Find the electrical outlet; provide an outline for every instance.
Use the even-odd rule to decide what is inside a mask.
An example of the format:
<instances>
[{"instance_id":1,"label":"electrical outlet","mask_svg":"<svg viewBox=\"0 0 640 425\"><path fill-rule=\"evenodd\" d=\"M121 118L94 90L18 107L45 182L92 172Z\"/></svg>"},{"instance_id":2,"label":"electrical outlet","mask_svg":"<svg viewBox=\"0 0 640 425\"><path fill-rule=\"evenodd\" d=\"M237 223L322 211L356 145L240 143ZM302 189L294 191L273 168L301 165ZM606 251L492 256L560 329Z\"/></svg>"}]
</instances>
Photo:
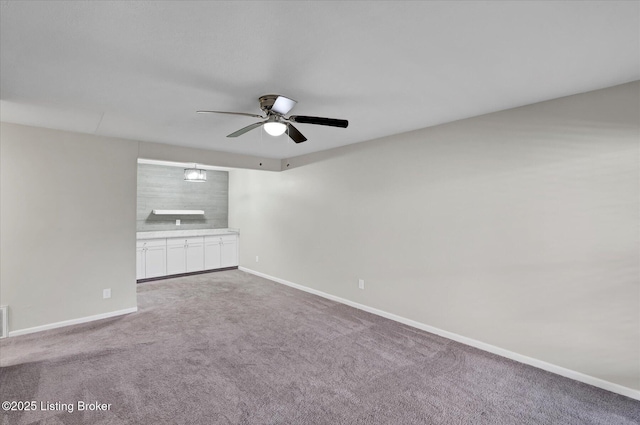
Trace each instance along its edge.
<instances>
[{"instance_id":1,"label":"electrical outlet","mask_svg":"<svg viewBox=\"0 0 640 425\"><path fill-rule=\"evenodd\" d=\"M180 219L176 219L176 225L179 226L181 225L181 221Z\"/></svg>"},{"instance_id":2,"label":"electrical outlet","mask_svg":"<svg viewBox=\"0 0 640 425\"><path fill-rule=\"evenodd\" d=\"M256 256L256 262L259 262L259 256Z\"/></svg>"},{"instance_id":3,"label":"electrical outlet","mask_svg":"<svg viewBox=\"0 0 640 425\"><path fill-rule=\"evenodd\" d=\"M359 289L363 290L364 288L364 281L363 279L359 279L358 284Z\"/></svg>"},{"instance_id":4,"label":"electrical outlet","mask_svg":"<svg viewBox=\"0 0 640 425\"><path fill-rule=\"evenodd\" d=\"M109 288L105 289L103 289L103 299L106 299L111 298L111 289Z\"/></svg>"}]
</instances>

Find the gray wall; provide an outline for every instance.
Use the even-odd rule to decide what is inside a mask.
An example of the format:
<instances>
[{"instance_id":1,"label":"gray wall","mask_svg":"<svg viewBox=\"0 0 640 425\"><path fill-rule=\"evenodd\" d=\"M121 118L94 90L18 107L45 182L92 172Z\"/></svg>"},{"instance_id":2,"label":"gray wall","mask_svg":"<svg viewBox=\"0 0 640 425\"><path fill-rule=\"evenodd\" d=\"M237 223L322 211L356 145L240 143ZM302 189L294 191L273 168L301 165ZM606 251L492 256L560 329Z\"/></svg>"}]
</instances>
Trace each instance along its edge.
<instances>
[{"instance_id":1,"label":"gray wall","mask_svg":"<svg viewBox=\"0 0 640 425\"><path fill-rule=\"evenodd\" d=\"M135 252L137 158L200 163L217 166L231 166L280 170L280 160L128 140L2 123L0 129L0 305L9 305L9 332L18 331L64 321L111 313L136 307ZM102 289L112 288L112 298L102 300Z\"/></svg>"},{"instance_id":2,"label":"gray wall","mask_svg":"<svg viewBox=\"0 0 640 425\"><path fill-rule=\"evenodd\" d=\"M184 182L184 168L159 165L139 164L137 178L137 231L173 230L213 228L228 228L228 171L207 170L207 181L203 183ZM187 215L165 216L151 214L153 209L170 209L204 210L206 214L194 216ZM181 220L180 227L175 224L176 218Z\"/></svg>"},{"instance_id":3,"label":"gray wall","mask_svg":"<svg viewBox=\"0 0 640 425\"><path fill-rule=\"evenodd\" d=\"M2 123L0 130L0 303L9 306L9 330L13 331L136 307L135 244L135 222L137 142ZM102 299L102 290L111 287L112 298Z\"/></svg>"},{"instance_id":4,"label":"gray wall","mask_svg":"<svg viewBox=\"0 0 640 425\"><path fill-rule=\"evenodd\" d=\"M290 169L280 173L240 170L230 172L230 226L242 228L241 266L370 306L476 340L631 388L640 390L639 151L639 83L634 83L514 109L283 161ZM358 290L358 278L365 279L366 290Z\"/></svg>"}]
</instances>

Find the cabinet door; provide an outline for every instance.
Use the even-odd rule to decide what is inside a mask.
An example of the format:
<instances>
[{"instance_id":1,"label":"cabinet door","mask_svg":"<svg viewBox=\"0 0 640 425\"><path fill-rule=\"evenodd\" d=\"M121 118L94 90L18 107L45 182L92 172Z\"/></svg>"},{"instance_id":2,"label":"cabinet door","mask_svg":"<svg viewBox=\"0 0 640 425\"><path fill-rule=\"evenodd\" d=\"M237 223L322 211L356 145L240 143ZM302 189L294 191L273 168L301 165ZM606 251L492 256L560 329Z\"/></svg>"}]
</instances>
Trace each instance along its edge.
<instances>
[{"instance_id":1,"label":"cabinet door","mask_svg":"<svg viewBox=\"0 0 640 425\"><path fill-rule=\"evenodd\" d=\"M214 238L205 238L204 251L205 270L216 269L221 267L221 248L220 237Z\"/></svg>"},{"instance_id":2,"label":"cabinet door","mask_svg":"<svg viewBox=\"0 0 640 425\"><path fill-rule=\"evenodd\" d=\"M221 248L221 267L227 267L238 266L238 247L237 240L234 236L234 238L223 238Z\"/></svg>"},{"instance_id":3,"label":"cabinet door","mask_svg":"<svg viewBox=\"0 0 640 425\"><path fill-rule=\"evenodd\" d=\"M147 278L162 276L166 275L166 246L152 246L146 248L145 257L145 274Z\"/></svg>"},{"instance_id":4,"label":"cabinet door","mask_svg":"<svg viewBox=\"0 0 640 425\"><path fill-rule=\"evenodd\" d=\"M187 245L186 254L186 271L189 272L201 271L204 270L204 243L195 243L191 242Z\"/></svg>"},{"instance_id":5,"label":"cabinet door","mask_svg":"<svg viewBox=\"0 0 640 425\"><path fill-rule=\"evenodd\" d=\"M186 272L186 246L183 239L182 244L171 244L167 243L167 249L166 253L167 263L167 275L178 274Z\"/></svg>"},{"instance_id":6,"label":"cabinet door","mask_svg":"<svg viewBox=\"0 0 640 425\"><path fill-rule=\"evenodd\" d=\"M144 251L144 247L139 245L136 249L136 279L144 279L145 277Z\"/></svg>"}]
</instances>

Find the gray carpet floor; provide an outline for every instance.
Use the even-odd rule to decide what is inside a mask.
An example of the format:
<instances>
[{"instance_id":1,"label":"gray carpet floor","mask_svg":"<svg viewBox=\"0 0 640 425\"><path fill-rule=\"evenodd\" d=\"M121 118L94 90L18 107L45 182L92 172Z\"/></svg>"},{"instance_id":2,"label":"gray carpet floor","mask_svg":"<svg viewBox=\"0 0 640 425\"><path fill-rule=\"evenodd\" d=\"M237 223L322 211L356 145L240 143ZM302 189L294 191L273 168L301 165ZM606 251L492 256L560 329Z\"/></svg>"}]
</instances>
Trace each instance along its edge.
<instances>
[{"instance_id":1,"label":"gray carpet floor","mask_svg":"<svg viewBox=\"0 0 640 425\"><path fill-rule=\"evenodd\" d=\"M0 401L11 400L71 403L75 411L0 412L0 424L111 424L479 424L640 424L640 402L531 367L236 270L152 282L138 285L139 313L0 341ZM77 401L111 403L108 411L77 411Z\"/></svg>"}]
</instances>

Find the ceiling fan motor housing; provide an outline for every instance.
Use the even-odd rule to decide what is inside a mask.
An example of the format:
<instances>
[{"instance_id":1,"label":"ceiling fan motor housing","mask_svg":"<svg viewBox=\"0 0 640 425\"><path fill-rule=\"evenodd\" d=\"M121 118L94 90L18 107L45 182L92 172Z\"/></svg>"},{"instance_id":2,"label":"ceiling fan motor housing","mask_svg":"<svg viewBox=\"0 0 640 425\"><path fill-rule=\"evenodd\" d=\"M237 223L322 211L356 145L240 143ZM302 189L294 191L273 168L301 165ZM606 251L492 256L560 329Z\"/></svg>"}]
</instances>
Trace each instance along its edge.
<instances>
[{"instance_id":1,"label":"ceiling fan motor housing","mask_svg":"<svg viewBox=\"0 0 640 425\"><path fill-rule=\"evenodd\" d=\"M261 110L268 114L271 113L281 115L276 112L275 111L271 112L271 109L276 100L279 96L280 95L269 94L268 95L264 95L260 97L259 98L260 106Z\"/></svg>"}]
</instances>

